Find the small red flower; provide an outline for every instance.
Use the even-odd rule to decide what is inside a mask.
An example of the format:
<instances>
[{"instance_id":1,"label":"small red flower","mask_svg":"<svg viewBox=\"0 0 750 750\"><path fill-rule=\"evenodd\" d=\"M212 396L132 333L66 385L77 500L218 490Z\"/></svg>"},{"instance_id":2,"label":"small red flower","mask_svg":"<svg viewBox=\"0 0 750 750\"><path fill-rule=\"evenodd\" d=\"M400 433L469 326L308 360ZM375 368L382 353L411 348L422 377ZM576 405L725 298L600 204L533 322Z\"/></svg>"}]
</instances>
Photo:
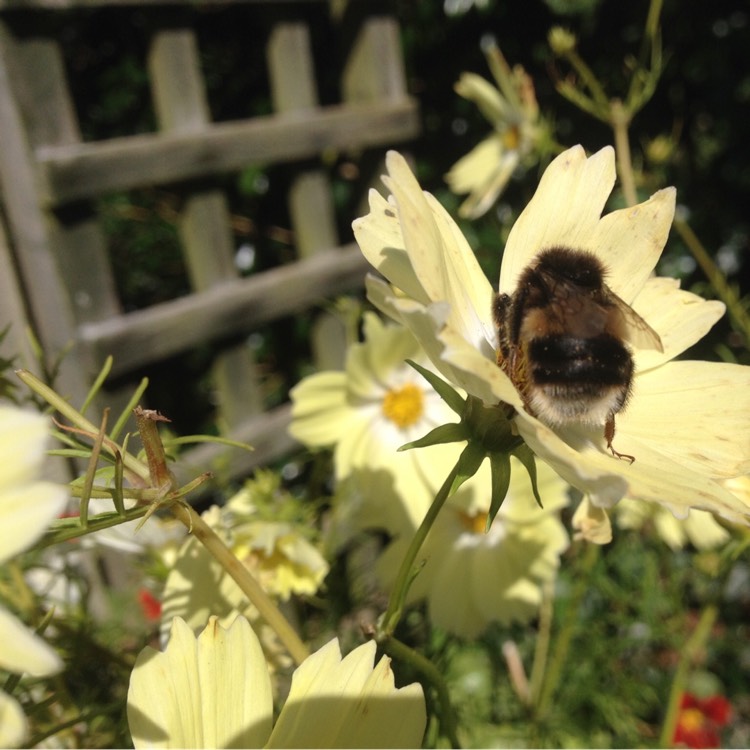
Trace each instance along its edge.
<instances>
[{"instance_id":1,"label":"small red flower","mask_svg":"<svg viewBox=\"0 0 750 750\"><path fill-rule=\"evenodd\" d=\"M151 592L146 589L140 589L138 592L138 600L145 618L148 621L156 621L160 619L161 615L161 603Z\"/></svg>"},{"instance_id":2,"label":"small red flower","mask_svg":"<svg viewBox=\"0 0 750 750\"><path fill-rule=\"evenodd\" d=\"M675 745L691 748L721 748L720 729L728 723L731 716L731 705L727 699L722 696L717 695L702 699L688 693L684 693L681 698L680 711L673 739Z\"/></svg>"}]
</instances>

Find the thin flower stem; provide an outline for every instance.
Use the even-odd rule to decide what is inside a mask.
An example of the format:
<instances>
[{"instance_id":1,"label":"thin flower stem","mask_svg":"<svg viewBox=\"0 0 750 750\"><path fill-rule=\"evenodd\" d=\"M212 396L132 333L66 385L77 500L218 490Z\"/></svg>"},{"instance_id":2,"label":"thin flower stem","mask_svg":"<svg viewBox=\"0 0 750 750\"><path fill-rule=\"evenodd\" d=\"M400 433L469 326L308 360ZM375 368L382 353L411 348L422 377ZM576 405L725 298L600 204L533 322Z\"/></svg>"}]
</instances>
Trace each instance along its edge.
<instances>
[{"instance_id":1,"label":"thin flower stem","mask_svg":"<svg viewBox=\"0 0 750 750\"><path fill-rule=\"evenodd\" d=\"M682 650L680 659L672 683L667 710L659 740L659 747L664 748L673 746L673 739L679 715L680 701L691 665L699 651L703 649L718 614L718 610L715 604L709 604L704 609L693 633Z\"/></svg>"},{"instance_id":2,"label":"thin flower stem","mask_svg":"<svg viewBox=\"0 0 750 750\"><path fill-rule=\"evenodd\" d=\"M277 635L298 665L310 654L297 634L249 571L196 512L187 503L175 501L168 506L171 511L206 548L233 579ZM96 435L98 429L88 420L43 382L27 371L17 371L18 377L33 391L64 416L78 429ZM148 482L150 475L148 466L130 453L122 452L123 464L136 476ZM194 485L200 484L206 477L202 476L182 488L187 492ZM104 440L104 448L114 453ZM155 506L150 505L146 513Z\"/></svg>"},{"instance_id":3,"label":"thin flower stem","mask_svg":"<svg viewBox=\"0 0 750 750\"><path fill-rule=\"evenodd\" d=\"M627 205L632 207L636 205L638 201L629 142L628 128L632 117L619 99L613 99L610 103L610 122L613 130L618 171L624 197Z\"/></svg>"},{"instance_id":4,"label":"thin flower stem","mask_svg":"<svg viewBox=\"0 0 750 750\"><path fill-rule=\"evenodd\" d=\"M403 560L390 597L388 607L378 625L378 639L391 636L401 618L407 593L414 576L414 564L418 554L440 510L450 494L455 480L458 475L459 465L457 464L452 470L439 490L428 511L413 538Z\"/></svg>"},{"instance_id":5,"label":"thin flower stem","mask_svg":"<svg viewBox=\"0 0 750 750\"><path fill-rule=\"evenodd\" d=\"M582 82L590 92L593 100L600 109L605 112L609 105L607 96L596 76L575 49L566 53L565 57L581 78Z\"/></svg>"},{"instance_id":6,"label":"thin flower stem","mask_svg":"<svg viewBox=\"0 0 750 750\"><path fill-rule=\"evenodd\" d=\"M535 713L538 718L542 718L546 712L560 680L573 638L576 632L580 606L584 596L589 587L590 574L599 558L599 546L588 543L579 569L576 585L573 589L553 655L540 691Z\"/></svg>"},{"instance_id":7,"label":"thin flower stem","mask_svg":"<svg viewBox=\"0 0 750 750\"><path fill-rule=\"evenodd\" d=\"M424 656L397 639L389 635L379 641L384 650L391 656L410 665L422 674L429 683L435 688L441 708L440 715L440 722L445 734L450 742L451 748L461 748L457 735L457 722L455 712L451 703L447 685L440 671Z\"/></svg>"},{"instance_id":8,"label":"thin flower stem","mask_svg":"<svg viewBox=\"0 0 750 750\"><path fill-rule=\"evenodd\" d=\"M30 372L26 370L17 370L16 374L28 388L44 399L51 406L78 428L92 435L96 434L99 428L82 415L51 388ZM140 478L147 481L149 477L148 467L131 454L125 453L123 457L126 468ZM111 452L105 442L103 447L109 452Z\"/></svg>"},{"instance_id":9,"label":"thin flower stem","mask_svg":"<svg viewBox=\"0 0 750 750\"><path fill-rule=\"evenodd\" d=\"M538 704L548 659L554 608L554 579L543 583L542 591L543 595L539 618L539 630L536 641L530 680L529 703L533 706Z\"/></svg>"},{"instance_id":10,"label":"thin flower stem","mask_svg":"<svg viewBox=\"0 0 750 750\"><path fill-rule=\"evenodd\" d=\"M750 317L745 309L736 293L728 283L725 277L690 226L686 221L676 218L674 222L675 229L703 271L714 290L727 307L728 314L745 339L746 346L750 348Z\"/></svg>"},{"instance_id":11,"label":"thin flower stem","mask_svg":"<svg viewBox=\"0 0 750 750\"><path fill-rule=\"evenodd\" d=\"M247 568L243 565L213 530L193 508L185 504L176 503L171 508L173 515L185 525L234 580L249 600L258 610L261 616L275 632L298 666L310 653L293 628Z\"/></svg>"}]
</instances>

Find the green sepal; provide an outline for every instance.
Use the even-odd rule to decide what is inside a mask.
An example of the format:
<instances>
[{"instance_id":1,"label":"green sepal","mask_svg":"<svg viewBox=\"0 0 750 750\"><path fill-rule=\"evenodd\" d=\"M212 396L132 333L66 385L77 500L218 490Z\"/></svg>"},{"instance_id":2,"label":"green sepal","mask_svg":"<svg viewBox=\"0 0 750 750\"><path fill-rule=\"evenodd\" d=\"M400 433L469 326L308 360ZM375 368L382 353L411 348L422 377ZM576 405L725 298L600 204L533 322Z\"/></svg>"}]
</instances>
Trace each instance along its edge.
<instances>
[{"instance_id":1,"label":"green sepal","mask_svg":"<svg viewBox=\"0 0 750 750\"><path fill-rule=\"evenodd\" d=\"M432 372L423 367L412 360L408 359L405 361L424 377L438 394L455 413L461 416L464 410L465 399L445 381Z\"/></svg>"},{"instance_id":2,"label":"green sepal","mask_svg":"<svg viewBox=\"0 0 750 750\"><path fill-rule=\"evenodd\" d=\"M432 430L423 437L405 444L398 448L399 452L415 448L419 448L438 444L442 444L467 440L468 436L467 431L462 423L448 423L437 427Z\"/></svg>"},{"instance_id":3,"label":"green sepal","mask_svg":"<svg viewBox=\"0 0 750 750\"><path fill-rule=\"evenodd\" d=\"M532 450L524 443L511 452L525 467L529 475L534 496L539 507L543 508L542 501L538 490L536 466L535 461L535 456Z\"/></svg>"},{"instance_id":4,"label":"green sepal","mask_svg":"<svg viewBox=\"0 0 750 750\"><path fill-rule=\"evenodd\" d=\"M456 465L456 476L451 486L449 494L453 494L462 484L476 473L487 455L482 446L473 442L469 442L462 452Z\"/></svg>"},{"instance_id":5,"label":"green sepal","mask_svg":"<svg viewBox=\"0 0 750 750\"><path fill-rule=\"evenodd\" d=\"M490 454L491 480L491 501L485 528L485 533L489 532L491 526L507 494L509 488L511 476L511 469L510 458L508 454L503 452L499 452Z\"/></svg>"}]
</instances>

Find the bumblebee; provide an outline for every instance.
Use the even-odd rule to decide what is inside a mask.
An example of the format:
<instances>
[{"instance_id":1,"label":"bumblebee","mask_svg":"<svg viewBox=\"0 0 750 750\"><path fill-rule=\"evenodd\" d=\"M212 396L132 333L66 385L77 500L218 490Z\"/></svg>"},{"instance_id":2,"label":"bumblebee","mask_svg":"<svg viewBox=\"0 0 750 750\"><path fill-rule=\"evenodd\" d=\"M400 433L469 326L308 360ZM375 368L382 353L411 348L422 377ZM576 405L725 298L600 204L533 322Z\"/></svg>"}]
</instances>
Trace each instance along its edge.
<instances>
[{"instance_id":1,"label":"bumblebee","mask_svg":"<svg viewBox=\"0 0 750 750\"><path fill-rule=\"evenodd\" d=\"M630 345L664 351L660 337L632 308L615 294L605 283L606 269L600 260L590 252L564 247L553 247L539 252L521 274L513 294L496 294L493 303L493 316L498 332L498 364L509 377L523 397L527 410L548 426L555 427L571 424L602 425L607 446L614 456L634 462L634 457L618 453L612 446L615 430L615 415L625 408L631 394L634 366Z\"/></svg>"}]
</instances>

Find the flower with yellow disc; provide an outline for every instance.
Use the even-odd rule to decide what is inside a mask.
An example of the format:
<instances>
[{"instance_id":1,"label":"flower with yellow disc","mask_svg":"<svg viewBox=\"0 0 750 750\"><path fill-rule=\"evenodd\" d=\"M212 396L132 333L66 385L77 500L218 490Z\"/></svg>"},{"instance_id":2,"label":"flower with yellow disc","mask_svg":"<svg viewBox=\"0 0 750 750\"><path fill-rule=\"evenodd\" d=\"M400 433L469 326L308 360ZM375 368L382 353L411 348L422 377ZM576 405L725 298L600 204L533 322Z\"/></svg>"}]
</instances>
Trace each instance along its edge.
<instances>
[{"instance_id":1,"label":"flower with yellow disc","mask_svg":"<svg viewBox=\"0 0 750 750\"><path fill-rule=\"evenodd\" d=\"M601 215L615 181L615 151L606 147L588 159L579 145L558 156L546 170L535 194L513 227L504 250L498 292L512 295L524 270L543 249L565 247L592 253L607 270L607 285L660 335L664 351L634 348L635 371L632 395L625 409L617 415L617 450L636 459L632 464L611 455L601 428L582 425L552 427L537 419L527 408L521 394L497 364L497 335L492 314L494 289L482 272L471 248L452 219L431 195L423 192L403 157L392 151L387 156L389 200L371 190L369 214L354 222L355 236L365 256L386 280L368 278L368 296L376 306L411 330L435 366L448 381L487 404L504 403L513 408L515 428L529 447L571 484L589 496L594 507L608 508L625 496L660 504L682 517L693 507L717 513L731 521L749 523L750 506L722 484L725 480L750 473L750 440L746 439L750 415L750 368L733 364L674 360L700 339L724 312L724 306L679 289L677 280L650 276L665 244L674 213L675 190L662 189L642 204Z\"/></svg>"}]
</instances>

